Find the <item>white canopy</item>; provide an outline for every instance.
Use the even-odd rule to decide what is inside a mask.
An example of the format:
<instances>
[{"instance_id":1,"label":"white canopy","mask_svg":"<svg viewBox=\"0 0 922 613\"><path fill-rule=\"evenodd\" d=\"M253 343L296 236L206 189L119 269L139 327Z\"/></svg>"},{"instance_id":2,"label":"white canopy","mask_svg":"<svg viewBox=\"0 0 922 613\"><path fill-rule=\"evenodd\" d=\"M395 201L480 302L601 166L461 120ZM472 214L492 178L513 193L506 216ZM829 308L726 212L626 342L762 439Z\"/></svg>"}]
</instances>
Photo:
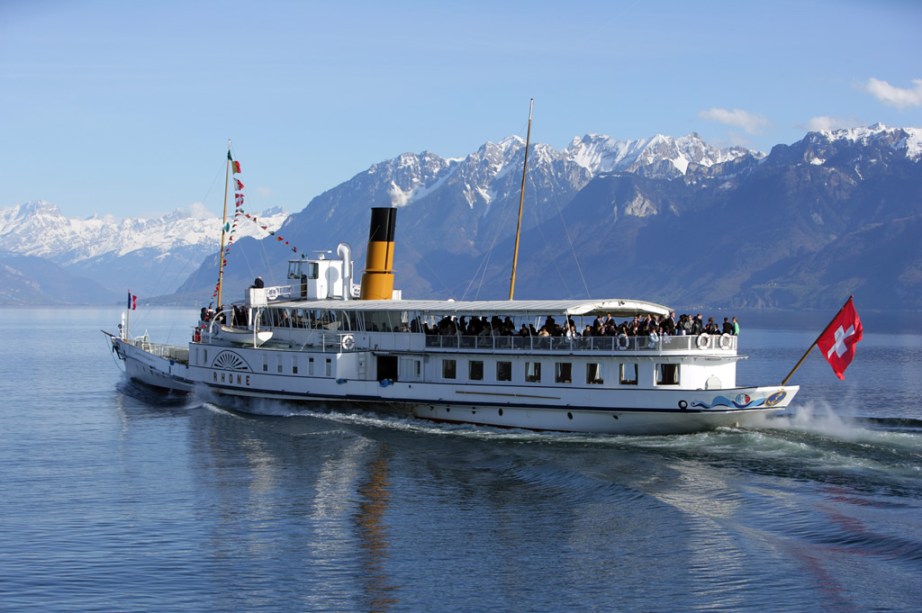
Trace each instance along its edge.
<instances>
[{"instance_id":1,"label":"white canopy","mask_svg":"<svg viewBox=\"0 0 922 613\"><path fill-rule=\"evenodd\" d=\"M668 307L651 302L622 299L605 299L601 300L530 300L496 301L410 300L338 300L274 301L269 303L269 307L315 309L358 312L381 311L410 311L438 315L480 315L493 316L534 314L539 315L610 315L621 318L647 314L666 316L671 311Z\"/></svg>"}]
</instances>

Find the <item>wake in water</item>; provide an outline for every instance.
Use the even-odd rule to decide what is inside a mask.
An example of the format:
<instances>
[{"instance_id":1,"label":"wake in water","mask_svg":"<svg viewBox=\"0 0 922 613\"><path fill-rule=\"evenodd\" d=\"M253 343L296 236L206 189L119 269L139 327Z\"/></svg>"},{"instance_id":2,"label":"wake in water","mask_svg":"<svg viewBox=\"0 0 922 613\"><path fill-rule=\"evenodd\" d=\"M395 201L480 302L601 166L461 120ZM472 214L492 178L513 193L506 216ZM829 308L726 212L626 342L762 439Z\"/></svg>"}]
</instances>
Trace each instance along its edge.
<instances>
[{"instance_id":1,"label":"wake in water","mask_svg":"<svg viewBox=\"0 0 922 613\"><path fill-rule=\"evenodd\" d=\"M359 407L311 405L264 399L243 400L206 395L199 397L206 406L257 419L261 416L332 424L362 436L386 436L388 432L430 437L450 437L461 442L466 440L549 445L565 450L569 446L591 447L603 452L639 452L656 454L658 459L701 462L756 473L835 484L869 492L892 493L922 498L922 424L908 420L865 419L844 415L825 403L807 403L799 406L797 412L767 419L756 429L727 428L694 434L659 436L608 435L518 430L459 424L440 424L412 417L378 413Z\"/></svg>"},{"instance_id":2,"label":"wake in water","mask_svg":"<svg viewBox=\"0 0 922 613\"><path fill-rule=\"evenodd\" d=\"M816 433L846 440L862 440L881 432L903 432L909 434L922 434L922 419L900 418L874 418L858 417L858 411L846 406L834 410L830 403L815 401L802 404L795 411L774 417L766 417L763 422L763 428L792 430Z\"/></svg>"}]
</instances>

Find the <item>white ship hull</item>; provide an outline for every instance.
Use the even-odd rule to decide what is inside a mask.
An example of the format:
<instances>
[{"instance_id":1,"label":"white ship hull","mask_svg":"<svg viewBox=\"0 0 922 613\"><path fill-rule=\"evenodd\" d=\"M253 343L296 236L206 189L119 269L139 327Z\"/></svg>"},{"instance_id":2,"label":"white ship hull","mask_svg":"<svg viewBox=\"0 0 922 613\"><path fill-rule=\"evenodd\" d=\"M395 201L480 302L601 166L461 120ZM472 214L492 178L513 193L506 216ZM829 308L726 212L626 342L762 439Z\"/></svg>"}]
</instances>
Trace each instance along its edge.
<instances>
[{"instance_id":1,"label":"white ship hull","mask_svg":"<svg viewBox=\"0 0 922 613\"><path fill-rule=\"evenodd\" d=\"M215 395L251 399L271 399L301 403L313 407L363 409L442 422L472 424L494 427L609 434L667 434L692 432L723 427L752 427L764 423L765 416L784 411L799 389L795 386L737 387L722 389L629 389L591 385L500 385L496 384L358 379L359 366L372 363L376 355L369 351L302 352L302 363L335 364L337 373L317 373L323 376L289 372L271 374L259 372L251 364L289 360L299 353L262 347L239 348L190 344L189 348L150 347L112 338L124 360L127 377L151 386L187 393L197 386ZM177 356L185 352L193 357L191 365L158 354ZM210 351L214 357L210 363L195 364ZM234 406L246 411L246 402ZM593 363L601 363L601 357L593 356Z\"/></svg>"},{"instance_id":2,"label":"white ship hull","mask_svg":"<svg viewBox=\"0 0 922 613\"><path fill-rule=\"evenodd\" d=\"M189 377L189 371L187 362L188 350L180 347L153 344L143 340L125 340L112 336L111 339L113 350L123 360L126 376L130 379L147 385L165 390L182 393L190 393L194 388L194 383Z\"/></svg>"}]
</instances>

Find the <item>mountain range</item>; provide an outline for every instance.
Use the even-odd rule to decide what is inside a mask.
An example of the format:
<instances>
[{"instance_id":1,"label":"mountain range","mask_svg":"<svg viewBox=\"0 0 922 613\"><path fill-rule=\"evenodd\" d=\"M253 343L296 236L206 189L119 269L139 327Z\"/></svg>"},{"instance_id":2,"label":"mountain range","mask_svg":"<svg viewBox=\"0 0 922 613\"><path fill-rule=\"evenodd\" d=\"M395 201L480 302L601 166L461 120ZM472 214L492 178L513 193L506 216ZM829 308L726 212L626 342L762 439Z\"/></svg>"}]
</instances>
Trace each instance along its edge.
<instances>
[{"instance_id":1,"label":"mountain range","mask_svg":"<svg viewBox=\"0 0 922 613\"><path fill-rule=\"evenodd\" d=\"M877 124L866 128L810 133L792 145L777 145L767 154L738 147L717 148L694 135L623 141L589 133L560 150L540 143L530 146L515 298L635 297L677 306L744 307L805 309L838 307L850 293L863 308L922 310L922 253L916 238L922 222L922 129L892 128ZM417 298L502 299L507 297L525 150L523 139L510 137L498 143L487 143L465 158L444 158L432 153L406 154L377 164L311 200L304 209L289 216L277 232L303 255L314 249L334 250L338 241L352 244L357 270L362 269L371 206L398 207L394 273L405 296ZM294 251L271 236L269 241L246 238L235 243L225 275L226 295L235 296L259 274L270 284L287 284L285 262ZM217 255L212 253L175 259L185 278L160 298L160 302L207 303L215 287ZM107 268L129 272L139 261L122 259L144 247L136 237L126 243L138 247L132 251L107 250L94 274ZM0 247L21 256L43 257L74 271L87 272L72 255L13 250L1 234ZM173 259L174 248L159 247L164 262ZM110 235L127 234L127 227L114 227ZM187 264L198 256L196 271Z\"/></svg>"},{"instance_id":2,"label":"mountain range","mask_svg":"<svg viewBox=\"0 0 922 613\"><path fill-rule=\"evenodd\" d=\"M0 209L0 277L6 281L0 290L0 304L103 304L119 299L129 290L138 295L151 296L173 292L206 257L220 249L221 219L200 205L193 205L188 211L178 210L153 219L120 219L111 215L77 219L65 217L57 206L43 200ZM282 209L273 209L259 215L260 224L277 229L288 216ZM255 224L242 224L235 230L239 236L266 236L267 232Z\"/></svg>"}]
</instances>

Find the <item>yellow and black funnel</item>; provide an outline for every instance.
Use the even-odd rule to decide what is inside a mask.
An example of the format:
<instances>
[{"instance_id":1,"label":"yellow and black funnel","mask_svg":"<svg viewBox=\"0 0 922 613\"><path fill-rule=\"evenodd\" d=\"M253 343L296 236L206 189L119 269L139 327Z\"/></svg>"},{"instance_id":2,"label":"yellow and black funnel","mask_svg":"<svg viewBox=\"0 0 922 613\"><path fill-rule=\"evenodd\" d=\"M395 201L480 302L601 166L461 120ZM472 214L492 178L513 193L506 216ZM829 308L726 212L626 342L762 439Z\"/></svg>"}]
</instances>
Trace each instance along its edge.
<instances>
[{"instance_id":1,"label":"yellow and black funnel","mask_svg":"<svg viewBox=\"0 0 922 613\"><path fill-rule=\"evenodd\" d=\"M383 208L374 207L372 211L365 269L362 276L360 298L364 300L388 300L392 298L394 285L393 263L395 223L397 210L391 207Z\"/></svg>"}]
</instances>

